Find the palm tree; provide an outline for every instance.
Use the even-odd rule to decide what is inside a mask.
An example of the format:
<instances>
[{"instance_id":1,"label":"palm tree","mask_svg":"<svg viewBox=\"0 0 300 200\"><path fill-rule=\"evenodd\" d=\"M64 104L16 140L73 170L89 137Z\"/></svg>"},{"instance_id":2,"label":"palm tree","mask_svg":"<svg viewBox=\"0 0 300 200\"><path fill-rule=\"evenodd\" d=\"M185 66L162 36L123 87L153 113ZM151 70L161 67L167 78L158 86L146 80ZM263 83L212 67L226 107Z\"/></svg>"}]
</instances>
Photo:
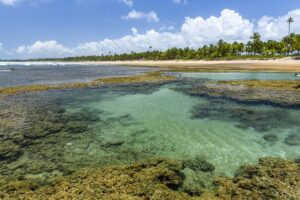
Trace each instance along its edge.
<instances>
[{"instance_id":1,"label":"palm tree","mask_svg":"<svg viewBox=\"0 0 300 200\"><path fill-rule=\"evenodd\" d=\"M263 42L261 41L261 37L259 33L255 32L254 32L252 36L249 38L252 40L250 44L251 44L251 50L253 51L250 51L255 53L253 54L261 54L263 50Z\"/></svg>"},{"instance_id":2,"label":"palm tree","mask_svg":"<svg viewBox=\"0 0 300 200\"><path fill-rule=\"evenodd\" d=\"M289 30L288 34L290 35L291 31L291 23L295 22L293 21L295 20L291 17L289 17L287 21L287 22L289 26Z\"/></svg>"}]
</instances>

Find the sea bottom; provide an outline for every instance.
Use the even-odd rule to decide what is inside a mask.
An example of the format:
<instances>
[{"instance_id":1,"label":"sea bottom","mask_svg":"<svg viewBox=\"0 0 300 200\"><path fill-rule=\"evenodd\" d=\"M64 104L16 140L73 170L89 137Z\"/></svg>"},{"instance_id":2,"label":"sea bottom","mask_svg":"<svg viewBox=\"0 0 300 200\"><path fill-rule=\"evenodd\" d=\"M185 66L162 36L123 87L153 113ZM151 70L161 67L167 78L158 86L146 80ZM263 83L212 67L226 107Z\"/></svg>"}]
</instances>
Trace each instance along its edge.
<instances>
[{"instance_id":1,"label":"sea bottom","mask_svg":"<svg viewBox=\"0 0 300 200\"><path fill-rule=\"evenodd\" d=\"M42 92L4 98L0 106L1 127L0 134L1 143L0 152L0 177L6 179L33 180L43 184L50 182L56 177L69 174L84 167L94 167L127 164L153 157L169 158L183 160L203 159L214 166L216 175L232 176L241 165L256 163L259 158L268 156L292 159L300 157L300 110L293 108L285 108L257 103L253 104L243 104L220 98L214 98L195 96L191 96L184 92L185 86L190 87L190 82L182 80L169 84L150 84L110 86L105 88L63 91L54 91Z\"/></svg>"}]
</instances>

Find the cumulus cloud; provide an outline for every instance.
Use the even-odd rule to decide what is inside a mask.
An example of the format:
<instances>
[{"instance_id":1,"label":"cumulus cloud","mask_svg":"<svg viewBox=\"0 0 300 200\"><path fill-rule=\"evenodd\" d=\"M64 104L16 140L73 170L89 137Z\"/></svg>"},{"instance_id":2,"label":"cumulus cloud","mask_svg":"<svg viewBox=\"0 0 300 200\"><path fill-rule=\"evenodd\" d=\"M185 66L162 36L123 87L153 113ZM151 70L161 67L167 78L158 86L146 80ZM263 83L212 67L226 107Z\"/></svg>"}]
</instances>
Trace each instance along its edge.
<instances>
[{"instance_id":1,"label":"cumulus cloud","mask_svg":"<svg viewBox=\"0 0 300 200\"><path fill-rule=\"evenodd\" d=\"M184 36L188 42L188 46L195 47L205 44L209 43L213 43L221 39L229 42L236 41L245 41L249 38L253 31L253 24L248 20L243 18L236 12L234 10L224 9L219 17L214 16L204 19L201 17L193 18L187 17L183 25L182 24L181 32Z\"/></svg>"},{"instance_id":2,"label":"cumulus cloud","mask_svg":"<svg viewBox=\"0 0 300 200\"><path fill-rule=\"evenodd\" d=\"M133 6L134 3L133 0L119 0L119 2L121 2L127 5L127 6L131 6L129 7Z\"/></svg>"},{"instance_id":3,"label":"cumulus cloud","mask_svg":"<svg viewBox=\"0 0 300 200\"><path fill-rule=\"evenodd\" d=\"M22 56L20 57L27 57L31 58L40 57L59 57L69 55L73 54L71 53L74 51L60 44L56 41L47 41L41 42L43 41L38 41L28 46L21 46L17 48L16 53L20 55Z\"/></svg>"},{"instance_id":4,"label":"cumulus cloud","mask_svg":"<svg viewBox=\"0 0 300 200\"><path fill-rule=\"evenodd\" d=\"M268 16L263 17L258 21L256 31L259 32L264 40L271 39L275 39L273 40L279 39L283 37L288 34L288 27L287 20L289 17L293 17L295 22L291 24L291 31L299 33L300 31L300 9L295 9L297 10L290 11L287 15L278 17L276 18Z\"/></svg>"},{"instance_id":5,"label":"cumulus cloud","mask_svg":"<svg viewBox=\"0 0 300 200\"><path fill-rule=\"evenodd\" d=\"M247 41L254 31L258 31L262 34L264 39L272 39L280 38L287 34L287 27L286 18L291 15L295 21L292 26L292 30L296 32L300 32L300 23L296 23L300 21L300 9L289 12L286 16L282 16L277 18L271 17L262 17L256 24L244 18L238 13L233 10L224 9L219 16L212 16L207 18L197 17L195 18L187 17L181 27L176 33L171 26L169 31L167 26L159 31L151 30L141 33L135 28L131 28L132 34L116 39L106 39L99 41L83 43L71 48L65 47L61 44L55 41L47 41L43 42L39 41L31 45L19 47L16 51L16 56L24 58L47 57L60 57L86 55L98 55L111 53L140 52L149 50L149 46L156 50L165 50L172 47L186 47L197 48L210 43L216 43L220 38L228 42L238 41L243 42Z\"/></svg>"},{"instance_id":6,"label":"cumulus cloud","mask_svg":"<svg viewBox=\"0 0 300 200\"><path fill-rule=\"evenodd\" d=\"M5 5L12 6L19 2L21 0L0 0L0 3Z\"/></svg>"},{"instance_id":7,"label":"cumulus cloud","mask_svg":"<svg viewBox=\"0 0 300 200\"><path fill-rule=\"evenodd\" d=\"M148 13L140 12L133 9L133 10L129 12L126 16L122 16L121 18L125 20L133 19L137 20L138 19L147 19L147 21L152 22L159 22L160 20L156 12L152 11L151 11Z\"/></svg>"}]
</instances>

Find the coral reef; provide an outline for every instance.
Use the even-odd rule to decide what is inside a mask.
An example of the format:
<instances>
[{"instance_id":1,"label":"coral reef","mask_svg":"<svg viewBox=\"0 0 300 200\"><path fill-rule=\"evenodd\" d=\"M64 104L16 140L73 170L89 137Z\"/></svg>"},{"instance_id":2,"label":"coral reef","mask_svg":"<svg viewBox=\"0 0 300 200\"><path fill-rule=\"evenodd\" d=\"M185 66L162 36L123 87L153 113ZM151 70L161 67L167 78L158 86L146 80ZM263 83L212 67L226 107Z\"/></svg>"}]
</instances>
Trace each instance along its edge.
<instances>
[{"instance_id":1,"label":"coral reef","mask_svg":"<svg viewBox=\"0 0 300 200\"><path fill-rule=\"evenodd\" d=\"M295 119L286 109L274 109L271 107L265 107L260 109L256 107L243 105L244 104L232 104L232 106L223 106L229 101L220 99L215 100L211 100L204 105L203 104L195 106L191 111L193 119L203 119L207 118L213 120L232 121L236 122L236 127L243 129L253 128L259 132L266 132L271 130L275 128L288 128L299 125L300 121L299 119Z\"/></svg>"},{"instance_id":2,"label":"coral reef","mask_svg":"<svg viewBox=\"0 0 300 200\"><path fill-rule=\"evenodd\" d=\"M222 199L243 199L247 200L252 199L276 199L280 200L287 199L299 199L300 193L300 166L295 162L272 158L264 158L259 160L259 165L252 165L241 167L240 171L236 175L232 180L221 178L218 179L214 182L219 186L215 194Z\"/></svg>"},{"instance_id":3,"label":"coral reef","mask_svg":"<svg viewBox=\"0 0 300 200\"><path fill-rule=\"evenodd\" d=\"M297 86L299 85L299 81L262 81L247 81L244 80L240 81L210 81L197 87L191 89L191 94L198 95L207 95L213 97L223 97L241 101L250 102L267 102L283 106L300 106L300 91Z\"/></svg>"},{"instance_id":4,"label":"coral reef","mask_svg":"<svg viewBox=\"0 0 300 200\"><path fill-rule=\"evenodd\" d=\"M78 89L87 88L92 88L115 84L122 84L145 83L158 83L172 81L176 79L177 78L173 76L165 75L160 72L147 72L147 73L139 75L134 76L122 77L100 78L90 82L74 83L69 83L58 85L37 85L21 86L2 88L0 88L0 95L4 95L4 96L23 93L52 90Z\"/></svg>"},{"instance_id":5,"label":"coral reef","mask_svg":"<svg viewBox=\"0 0 300 200\"><path fill-rule=\"evenodd\" d=\"M32 183L26 182L13 182L0 186L0 199L32 199L36 200L41 199L108 199L187 199L189 195L170 189L171 188L178 188L182 181L179 175L179 172L182 167L181 163L179 162L168 160L155 159L142 163L134 164L130 166L87 169L81 170L67 177L60 178L50 186L38 187Z\"/></svg>"},{"instance_id":6,"label":"coral reef","mask_svg":"<svg viewBox=\"0 0 300 200\"><path fill-rule=\"evenodd\" d=\"M192 172L188 176L183 176L182 172L188 173L192 169L184 168L182 162L165 159L152 159L126 166L99 168L88 168L80 170L68 176L59 178L50 185L40 186L32 182L20 181L11 181L1 182L0 187L0 198L9 200L16 199L40 200L47 199L130 199L170 199L194 200L217 199L279 199L297 199L300 195L300 168L299 163L280 159L270 158L262 158L257 165L242 166L233 179L222 177L215 178L213 187L199 186L203 189L197 192L185 191L181 189L187 179L191 178ZM193 179L201 179L201 175ZM195 189L197 185L191 185ZM206 181L203 177L201 181Z\"/></svg>"},{"instance_id":7,"label":"coral reef","mask_svg":"<svg viewBox=\"0 0 300 200\"><path fill-rule=\"evenodd\" d=\"M298 129L295 129L289 133L289 135L285 138L284 142L289 145L294 146L300 145L300 128L296 128Z\"/></svg>"}]
</instances>

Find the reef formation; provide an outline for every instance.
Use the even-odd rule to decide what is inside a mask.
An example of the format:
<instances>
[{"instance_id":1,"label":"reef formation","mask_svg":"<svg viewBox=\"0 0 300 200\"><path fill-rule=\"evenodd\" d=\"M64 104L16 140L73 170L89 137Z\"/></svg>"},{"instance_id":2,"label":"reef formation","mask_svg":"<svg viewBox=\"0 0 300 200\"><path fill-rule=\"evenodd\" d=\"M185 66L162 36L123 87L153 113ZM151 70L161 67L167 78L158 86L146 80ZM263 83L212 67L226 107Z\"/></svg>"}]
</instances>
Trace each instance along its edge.
<instances>
[{"instance_id":1,"label":"reef formation","mask_svg":"<svg viewBox=\"0 0 300 200\"><path fill-rule=\"evenodd\" d=\"M56 90L76 89L89 88L97 88L109 85L118 84L126 84L149 83L158 83L174 81L177 78L174 76L170 76L160 72L156 71L157 72L148 72L140 75L120 77L100 78L90 82L67 83L65 84L56 84L51 85L47 84L43 85L36 85L20 86L0 88L0 95L4 96L17 94L24 93L41 91Z\"/></svg>"},{"instance_id":2,"label":"reef formation","mask_svg":"<svg viewBox=\"0 0 300 200\"><path fill-rule=\"evenodd\" d=\"M193 200L210 199L274 199L282 200L287 199L299 199L300 193L300 164L295 161L290 161L272 158L262 158L257 165L242 166L233 178L219 177L213 179L212 186L196 185L200 183L193 182L193 187L186 183L189 179L187 173L190 170L196 172L210 173L214 170L210 164L203 162L183 162L165 159L152 159L126 166L99 168L88 168L80 170L68 176L56 179L51 185L40 186L32 182L24 181L8 181L0 185L0 198L9 200L16 199L40 200L53 199L84 199L88 200L97 199L135 199L139 200L150 199L166 199L171 200L175 199L184 200L189 199Z\"/></svg>"},{"instance_id":3,"label":"reef formation","mask_svg":"<svg viewBox=\"0 0 300 200\"><path fill-rule=\"evenodd\" d=\"M218 97L227 98L240 101L249 102L261 102L277 104L285 107L292 106L300 106L300 92L299 81L288 81L282 80L278 81L268 80L241 80L239 81L209 81L196 87L192 88L191 93L197 95L207 95L213 97Z\"/></svg>"}]
</instances>

